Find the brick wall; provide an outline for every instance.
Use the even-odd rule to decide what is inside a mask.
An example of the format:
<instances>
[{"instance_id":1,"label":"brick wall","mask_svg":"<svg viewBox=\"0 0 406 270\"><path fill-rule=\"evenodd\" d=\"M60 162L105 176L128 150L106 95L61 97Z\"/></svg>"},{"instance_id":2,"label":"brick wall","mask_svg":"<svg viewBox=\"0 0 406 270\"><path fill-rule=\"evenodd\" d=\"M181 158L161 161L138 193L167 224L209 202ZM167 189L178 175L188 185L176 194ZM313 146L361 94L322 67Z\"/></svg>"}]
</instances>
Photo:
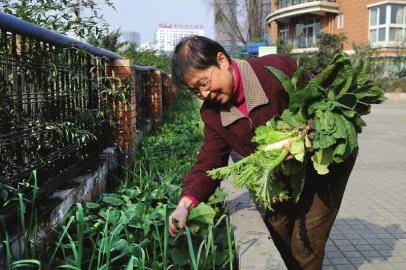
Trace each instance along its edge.
<instances>
[{"instance_id":1,"label":"brick wall","mask_svg":"<svg viewBox=\"0 0 406 270\"><path fill-rule=\"evenodd\" d=\"M339 29L337 26L337 22L336 15L327 13L326 15L321 17L321 32L336 34L343 33L346 35L347 39L343 47L344 50L352 50L352 43L359 45L363 45L368 43L369 21L369 10L367 5L375 3L382 2L382 0L337 0L337 5L338 3L340 13L344 14L344 27ZM274 44L278 37L278 22L272 21L270 27L269 32L271 35L271 40ZM298 18L294 18L289 28L293 29L294 21ZM272 11L277 9L273 1L272 0Z\"/></svg>"},{"instance_id":2,"label":"brick wall","mask_svg":"<svg viewBox=\"0 0 406 270\"><path fill-rule=\"evenodd\" d=\"M368 42L369 20L369 10L366 5L373 3L379 2L382 0L359 0L355 1L347 0L337 0L339 7L340 12L344 15L344 27L341 29L337 29L337 20L335 23L335 27L336 33L343 33L347 36L347 40L344 45L344 50L352 50L352 43L356 43L358 45L365 44Z\"/></svg>"},{"instance_id":3,"label":"brick wall","mask_svg":"<svg viewBox=\"0 0 406 270\"><path fill-rule=\"evenodd\" d=\"M150 79L148 95L148 102L150 103L149 107L151 110L151 117L153 121L154 125L159 125L162 121L163 112L162 101L162 80L161 71L157 70L154 71L153 70Z\"/></svg>"},{"instance_id":4,"label":"brick wall","mask_svg":"<svg viewBox=\"0 0 406 270\"><path fill-rule=\"evenodd\" d=\"M162 73L162 103L164 110L171 107L173 102L173 94L174 88L171 82L170 78L167 73Z\"/></svg>"},{"instance_id":5,"label":"brick wall","mask_svg":"<svg viewBox=\"0 0 406 270\"><path fill-rule=\"evenodd\" d=\"M126 87L131 87L131 93L128 102L122 102L118 100L114 100L114 105L118 122L116 137L116 141L129 160L132 160L131 152L136 145L136 103L135 80L134 62L130 60L116 60L106 65L106 75L119 79L121 87L128 86ZM119 89L112 89L116 91Z\"/></svg>"}]
</instances>

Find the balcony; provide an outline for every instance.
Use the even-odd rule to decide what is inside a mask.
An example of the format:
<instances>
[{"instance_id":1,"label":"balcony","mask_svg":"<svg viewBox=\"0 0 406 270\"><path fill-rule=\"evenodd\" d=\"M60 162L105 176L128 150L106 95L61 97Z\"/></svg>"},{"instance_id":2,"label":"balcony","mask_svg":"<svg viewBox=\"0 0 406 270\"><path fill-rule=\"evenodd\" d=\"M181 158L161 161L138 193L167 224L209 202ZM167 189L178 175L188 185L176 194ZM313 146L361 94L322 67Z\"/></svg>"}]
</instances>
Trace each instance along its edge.
<instances>
[{"instance_id":1,"label":"balcony","mask_svg":"<svg viewBox=\"0 0 406 270\"><path fill-rule=\"evenodd\" d=\"M338 5L335 0L325 0L321 1L309 0L279 0L278 8L272 12L267 16L267 24L273 21L277 21L285 23L289 22L291 18L305 14L312 14L322 16L328 13L339 13Z\"/></svg>"}]
</instances>

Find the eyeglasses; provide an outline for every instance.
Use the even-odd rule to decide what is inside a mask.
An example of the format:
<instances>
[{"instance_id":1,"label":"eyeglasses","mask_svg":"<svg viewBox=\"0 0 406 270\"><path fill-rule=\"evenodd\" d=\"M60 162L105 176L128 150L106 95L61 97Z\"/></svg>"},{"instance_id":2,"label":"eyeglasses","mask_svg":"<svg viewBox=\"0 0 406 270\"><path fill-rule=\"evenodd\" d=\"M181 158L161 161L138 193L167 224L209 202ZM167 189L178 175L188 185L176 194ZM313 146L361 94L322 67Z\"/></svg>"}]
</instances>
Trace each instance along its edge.
<instances>
[{"instance_id":1,"label":"eyeglasses","mask_svg":"<svg viewBox=\"0 0 406 270\"><path fill-rule=\"evenodd\" d=\"M201 95L202 92L209 91L211 87L211 80L212 76L215 66L213 66L213 67L208 78L204 80L200 81L198 86L194 88L189 88L197 95Z\"/></svg>"}]
</instances>

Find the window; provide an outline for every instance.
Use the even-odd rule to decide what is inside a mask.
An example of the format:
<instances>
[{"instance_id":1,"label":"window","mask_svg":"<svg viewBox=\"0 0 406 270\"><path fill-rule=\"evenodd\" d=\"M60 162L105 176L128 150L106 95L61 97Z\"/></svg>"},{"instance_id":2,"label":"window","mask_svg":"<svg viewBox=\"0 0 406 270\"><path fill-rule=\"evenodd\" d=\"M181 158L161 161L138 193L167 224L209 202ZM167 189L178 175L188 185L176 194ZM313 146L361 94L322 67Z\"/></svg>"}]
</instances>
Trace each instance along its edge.
<instances>
[{"instance_id":1,"label":"window","mask_svg":"<svg viewBox=\"0 0 406 270\"><path fill-rule=\"evenodd\" d=\"M394 4L392 5L391 6L391 23L394 24L400 24L404 23L404 11L405 7L399 4Z\"/></svg>"},{"instance_id":2,"label":"window","mask_svg":"<svg viewBox=\"0 0 406 270\"><path fill-rule=\"evenodd\" d=\"M320 32L320 23L319 19L315 18L309 18L307 19L298 21L295 25L295 47L300 48L306 48L315 47L316 45L316 38L317 36Z\"/></svg>"},{"instance_id":3,"label":"window","mask_svg":"<svg viewBox=\"0 0 406 270\"><path fill-rule=\"evenodd\" d=\"M289 36L289 27L290 26L286 25L282 27L281 28L279 31L279 39L286 41L288 40Z\"/></svg>"},{"instance_id":4,"label":"window","mask_svg":"<svg viewBox=\"0 0 406 270\"><path fill-rule=\"evenodd\" d=\"M369 34L369 39L372 44L379 45L388 45L392 43L398 43L406 41L406 4L387 4L374 7L370 9Z\"/></svg>"},{"instance_id":5,"label":"window","mask_svg":"<svg viewBox=\"0 0 406 270\"><path fill-rule=\"evenodd\" d=\"M337 28L343 28L344 26L344 14L341 14L337 16Z\"/></svg>"}]
</instances>

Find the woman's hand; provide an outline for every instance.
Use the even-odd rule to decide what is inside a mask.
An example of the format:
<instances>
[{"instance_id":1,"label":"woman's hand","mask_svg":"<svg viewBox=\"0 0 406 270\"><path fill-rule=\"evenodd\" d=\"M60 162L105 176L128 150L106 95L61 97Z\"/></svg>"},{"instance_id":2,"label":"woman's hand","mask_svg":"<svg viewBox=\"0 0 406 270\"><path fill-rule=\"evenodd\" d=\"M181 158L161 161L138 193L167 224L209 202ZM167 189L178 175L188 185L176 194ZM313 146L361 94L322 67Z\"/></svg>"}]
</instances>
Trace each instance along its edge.
<instances>
[{"instance_id":1,"label":"woman's hand","mask_svg":"<svg viewBox=\"0 0 406 270\"><path fill-rule=\"evenodd\" d=\"M290 140L284 144L284 148L289 151L290 151L290 148L292 143ZM294 158L290 153L286 158L285 160L290 160Z\"/></svg>"},{"instance_id":2,"label":"woman's hand","mask_svg":"<svg viewBox=\"0 0 406 270\"><path fill-rule=\"evenodd\" d=\"M193 206L193 202L189 198L185 197L179 201L177 208L174 211L169 217L169 229L170 233L172 236L176 236L178 232L178 228L182 228L186 226L186 223L188 215L190 210ZM175 223L177 223L177 226L175 226Z\"/></svg>"}]
</instances>

